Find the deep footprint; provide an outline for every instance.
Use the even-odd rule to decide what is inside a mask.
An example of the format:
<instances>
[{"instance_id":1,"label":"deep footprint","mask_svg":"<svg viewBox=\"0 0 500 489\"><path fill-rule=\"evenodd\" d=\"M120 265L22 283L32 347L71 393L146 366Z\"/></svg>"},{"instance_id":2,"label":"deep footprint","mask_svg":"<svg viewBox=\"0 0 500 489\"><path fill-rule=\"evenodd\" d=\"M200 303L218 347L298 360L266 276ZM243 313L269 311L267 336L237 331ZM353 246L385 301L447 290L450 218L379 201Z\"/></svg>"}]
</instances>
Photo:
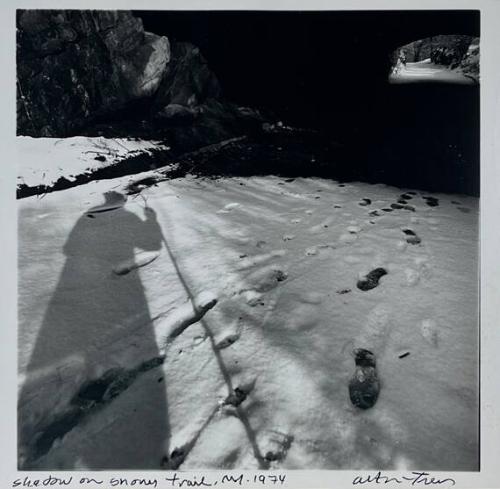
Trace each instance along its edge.
<instances>
[{"instance_id":1,"label":"deep footprint","mask_svg":"<svg viewBox=\"0 0 500 489\"><path fill-rule=\"evenodd\" d=\"M361 202L359 202L359 205L362 206L366 206L371 204L371 199L367 198L363 198Z\"/></svg>"},{"instance_id":2,"label":"deep footprint","mask_svg":"<svg viewBox=\"0 0 500 489\"><path fill-rule=\"evenodd\" d=\"M365 291L371 290L379 285L380 278L388 273L384 268L379 267L371 271L366 275L364 279L358 281L357 286L360 290Z\"/></svg>"},{"instance_id":3,"label":"deep footprint","mask_svg":"<svg viewBox=\"0 0 500 489\"><path fill-rule=\"evenodd\" d=\"M431 207L435 207L439 205L439 199L429 196L423 196L422 198L425 200L427 205Z\"/></svg>"},{"instance_id":4,"label":"deep footprint","mask_svg":"<svg viewBox=\"0 0 500 489\"><path fill-rule=\"evenodd\" d=\"M267 451L264 459L268 462L283 461L286 457L288 452L292 445L294 438L292 435L282 434L283 438L279 444L280 445L278 449L274 451Z\"/></svg>"},{"instance_id":5,"label":"deep footprint","mask_svg":"<svg viewBox=\"0 0 500 489\"><path fill-rule=\"evenodd\" d=\"M353 405L361 409L367 409L374 406L378 398L380 390L380 382L377 375L375 355L371 351L360 348L353 351L354 355L356 368L354 374L349 383L349 391L350 399Z\"/></svg>"},{"instance_id":6,"label":"deep footprint","mask_svg":"<svg viewBox=\"0 0 500 489\"><path fill-rule=\"evenodd\" d=\"M415 232L413 230L409 229L403 229L403 232L407 235L406 239L407 243L414 245L420 244L421 242L421 238L417 236Z\"/></svg>"}]
</instances>

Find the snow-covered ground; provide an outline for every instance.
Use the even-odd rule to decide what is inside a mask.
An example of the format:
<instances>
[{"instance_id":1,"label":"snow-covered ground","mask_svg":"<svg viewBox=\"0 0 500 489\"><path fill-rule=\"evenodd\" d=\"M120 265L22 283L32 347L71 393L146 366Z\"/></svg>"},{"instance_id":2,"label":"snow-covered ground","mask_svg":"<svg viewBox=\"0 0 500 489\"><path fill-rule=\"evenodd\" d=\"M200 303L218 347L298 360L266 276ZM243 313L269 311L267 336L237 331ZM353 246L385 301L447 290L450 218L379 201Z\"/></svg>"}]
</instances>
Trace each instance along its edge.
<instances>
[{"instance_id":1,"label":"snow-covered ground","mask_svg":"<svg viewBox=\"0 0 500 489\"><path fill-rule=\"evenodd\" d=\"M164 182L125 199L124 186L137 176L93 182L75 188L19 201L19 387L20 457L26 467L49 469L153 469L179 467L183 469L220 468L478 470L478 198L413 191L380 185L338 182L314 178L286 179L275 177L200 179L190 177ZM348 385L354 371L353 349L361 347L374 352L382 388L375 407L363 411L350 404ZM357 280L379 266L387 271L375 288L364 291L357 288ZM85 381L112 378L104 395L99 395L99 382L90 385Z\"/></svg>"},{"instance_id":2,"label":"snow-covered ground","mask_svg":"<svg viewBox=\"0 0 500 489\"><path fill-rule=\"evenodd\" d=\"M446 67L432 63L428 60L412 63L408 63L404 67L400 62L397 68L389 77L390 83L401 83L430 82L428 81L461 84L475 84L474 78L466 76L458 69L451 70Z\"/></svg>"},{"instance_id":3,"label":"snow-covered ground","mask_svg":"<svg viewBox=\"0 0 500 489\"><path fill-rule=\"evenodd\" d=\"M158 141L147 141L119 138L112 139L101 137L90 138L81 136L64 139L42 138L34 138L20 135L17 140L21 143L17 146L18 154L18 184L25 184L29 186L45 185L50 186L61 177L72 180L78 175L111 165L124 158L140 152L156 148L167 148ZM101 160L95 160L96 156Z\"/></svg>"}]
</instances>

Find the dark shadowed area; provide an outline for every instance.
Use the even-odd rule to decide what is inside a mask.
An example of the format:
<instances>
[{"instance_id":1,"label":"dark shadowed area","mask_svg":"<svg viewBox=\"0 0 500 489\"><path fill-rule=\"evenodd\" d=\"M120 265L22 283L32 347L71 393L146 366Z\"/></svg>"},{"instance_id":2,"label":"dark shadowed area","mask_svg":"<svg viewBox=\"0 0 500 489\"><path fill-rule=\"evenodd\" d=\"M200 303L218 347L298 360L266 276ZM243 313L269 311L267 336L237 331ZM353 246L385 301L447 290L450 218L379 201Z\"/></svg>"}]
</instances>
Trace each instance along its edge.
<instances>
[{"instance_id":1,"label":"dark shadowed area","mask_svg":"<svg viewBox=\"0 0 500 489\"><path fill-rule=\"evenodd\" d=\"M395 86L388 83L392 51L412 41L441 34L461 34L479 37L479 13L475 11L257 12L166 12L136 11L146 29L182 41L189 41L198 45L218 77L225 95L239 103L273 110L278 116L295 125L321 128L335 140L347 146L354 172L360 179L446 191L455 191L477 195L479 191L479 87L429 83L416 86Z\"/></svg>"}]
</instances>

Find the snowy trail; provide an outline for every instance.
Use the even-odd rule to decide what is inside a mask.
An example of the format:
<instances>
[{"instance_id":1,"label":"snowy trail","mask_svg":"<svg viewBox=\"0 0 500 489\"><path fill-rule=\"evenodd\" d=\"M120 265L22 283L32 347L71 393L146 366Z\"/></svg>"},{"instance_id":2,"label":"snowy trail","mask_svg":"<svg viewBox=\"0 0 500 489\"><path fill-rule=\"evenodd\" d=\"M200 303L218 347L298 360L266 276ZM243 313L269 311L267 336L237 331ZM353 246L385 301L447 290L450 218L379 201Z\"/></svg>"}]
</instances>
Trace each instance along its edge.
<instances>
[{"instance_id":1,"label":"snowy trail","mask_svg":"<svg viewBox=\"0 0 500 489\"><path fill-rule=\"evenodd\" d=\"M21 414L28 432L45 428L57 412L65 412L75 392L88 380L97 379L114 367L129 370L165 352L164 362L138 376L110 402L100 404L93 412L54 441L48 451L30 464L40 468L166 468L180 465L184 469L218 468L351 469L355 468L470 470L477 468L477 335L477 258L478 200L471 197L410 192L382 185L271 177L196 179L189 177L166 182L142 191L151 215L141 197L130 196L122 207L88 217L88 210L102 204L105 191L122 192L128 178L97 182L43 197L19 200L19 325ZM374 352L381 381L380 397L373 408L363 412L350 404L347 385L354 371L353 349L360 347ZM368 291L356 285L379 267L386 271ZM202 305L211 304L201 317L195 316ZM67 241L78 226L73 248ZM171 331L179 331L166 346L165 340Z\"/></svg>"},{"instance_id":2,"label":"snowy trail","mask_svg":"<svg viewBox=\"0 0 500 489\"><path fill-rule=\"evenodd\" d=\"M405 83L423 81L443 82L465 84L475 84L474 80L457 71L451 70L445 67L428 62L417 62L413 63L407 63L406 66L402 66L399 72L391 74L390 79L392 83Z\"/></svg>"}]
</instances>

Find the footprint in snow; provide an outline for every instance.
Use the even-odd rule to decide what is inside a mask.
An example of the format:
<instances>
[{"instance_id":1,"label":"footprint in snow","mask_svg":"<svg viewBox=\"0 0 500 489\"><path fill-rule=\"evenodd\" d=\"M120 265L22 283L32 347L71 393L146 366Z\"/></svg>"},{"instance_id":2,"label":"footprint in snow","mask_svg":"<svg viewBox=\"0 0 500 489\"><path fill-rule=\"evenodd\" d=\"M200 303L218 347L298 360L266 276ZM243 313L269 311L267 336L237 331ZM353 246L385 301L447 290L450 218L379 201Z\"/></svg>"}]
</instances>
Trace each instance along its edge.
<instances>
[{"instance_id":1,"label":"footprint in snow","mask_svg":"<svg viewBox=\"0 0 500 489\"><path fill-rule=\"evenodd\" d=\"M366 322L356 339L354 341L354 345L364 347L369 346L371 351L377 352L378 355L385 349L388 341L393 324L391 319L392 311L386 304L381 303L371 309L367 316Z\"/></svg>"},{"instance_id":2,"label":"footprint in snow","mask_svg":"<svg viewBox=\"0 0 500 489\"><path fill-rule=\"evenodd\" d=\"M291 220L292 225L293 224L297 224L301 222L303 220L299 218L295 218Z\"/></svg>"},{"instance_id":3,"label":"footprint in snow","mask_svg":"<svg viewBox=\"0 0 500 489\"><path fill-rule=\"evenodd\" d=\"M362 206L366 206L370 205L372 201L370 200L372 199L367 198L363 198L361 202L359 202L359 205Z\"/></svg>"},{"instance_id":4,"label":"footprint in snow","mask_svg":"<svg viewBox=\"0 0 500 489\"><path fill-rule=\"evenodd\" d=\"M223 402L223 406L230 406L237 407L244 402L255 387L256 379L251 379L253 380L241 383L231 392L229 394Z\"/></svg>"},{"instance_id":5,"label":"footprint in snow","mask_svg":"<svg viewBox=\"0 0 500 489\"><path fill-rule=\"evenodd\" d=\"M270 430L271 435L268 440L258 443L262 444L263 448L262 452L265 452L264 459L267 463L280 462L284 460L293 443L294 439L292 435L284 433L274 430Z\"/></svg>"},{"instance_id":6,"label":"footprint in snow","mask_svg":"<svg viewBox=\"0 0 500 489\"><path fill-rule=\"evenodd\" d=\"M414 286L419 282L420 278L420 274L415 270L410 268L406 268L405 271L405 277L406 285L410 286Z\"/></svg>"},{"instance_id":7,"label":"footprint in snow","mask_svg":"<svg viewBox=\"0 0 500 489\"><path fill-rule=\"evenodd\" d=\"M429 196L422 196L422 197L426 202L427 205L431 207L435 207L439 205L439 199Z\"/></svg>"},{"instance_id":8,"label":"footprint in snow","mask_svg":"<svg viewBox=\"0 0 500 489\"><path fill-rule=\"evenodd\" d=\"M396 248L400 251L405 251L407 247L407 242L402 240L399 240L396 244Z\"/></svg>"},{"instance_id":9,"label":"footprint in snow","mask_svg":"<svg viewBox=\"0 0 500 489\"><path fill-rule=\"evenodd\" d=\"M240 333L231 333L224 335L220 340L216 342L215 347L219 350L224 349L230 346L236 342L240 337Z\"/></svg>"},{"instance_id":10,"label":"footprint in snow","mask_svg":"<svg viewBox=\"0 0 500 489\"><path fill-rule=\"evenodd\" d=\"M145 252L137 252L134 258L127 260L123 261L119 263L113 267L113 272L117 275L125 275L133 270L147 265L155 260L159 256L160 252Z\"/></svg>"},{"instance_id":11,"label":"footprint in snow","mask_svg":"<svg viewBox=\"0 0 500 489\"><path fill-rule=\"evenodd\" d=\"M328 218L326 219L320 223L309 228L309 232L313 234L315 234L323 231L329 227L333 221L333 219L332 218Z\"/></svg>"},{"instance_id":12,"label":"footprint in snow","mask_svg":"<svg viewBox=\"0 0 500 489\"><path fill-rule=\"evenodd\" d=\"M318 248L315 246L314 246L307 248L305 251L305 255L308 256L313 256L317 255L318 251Z\"/></svg>"},{"instance_id":13,"label":"footprint in snow","mask_svg":"<svg viewBox=\"0 0 500 489\"><path fill-rule=\"evenodd\" d=\"M344 233L339 237L339 241L340 243L351 244L355 242L357 240L358 236L356 233Z\"/></svg>"},{"instance_id":14,"label":"footprint in snow","mask_svg":"<svg viewBox=\"0 0 500 489\"><path fill-rule=\"evenodd\" d=\"M388 273L384 268L380 267L371 271L362 279L358 280L357 285L358 288L363 291L367 291L372 289L378 286L380 278Z\"/></svg>"},{"instance_id":15,"label":"footprint in snow","mask_svg":"<svg viewBox=\"0 0 500 489\"><path fill-rule=\"evenodd\" d=\"M294 239L295 237L295 235L290 234L286 234L282 237L283 241L289 241Z\"/></svg>"},{"instance_id":16,"label":"footprint in snow","mask_svg":"<svg viewBox=\"0 0 500 489\"><path fill-rule=\"evenodd\" d=\"M285 281L288 277L287 273L277 268L268 268L255 271L248 279L253 285L246 289L240 290L237 294L241 295L245 298L248 305L253 306L263 303L262 298L262 294L268 292L278 286L281 282Z\"/></svg>"},{"instance_id":17,"label":"footprint in snow","mask_svg":"<svg viewBox=\"0 0 500 489\"><path fill-rule=\"evenodd\" d=\"M391 208L395 210L403 209L405 210L409 210L413 212L415 212L415 207L405 203L404 204L398 203L394 203L390 205Z\"/></svg>"},{"instance_id":18,"label":"footprint in snow","mask_svg":"<svg viewBox=\"0 0 500 489\"><path fill-rule=\"evenodd\" d=\"M346 294L352 291L351 290L350 288L343 288L345 289L340 289L336 291L336 293L341 295Z\"/></svg>"},{"instance_id":19,"label":"footprint in snow","mask_svg":"<svg viewBox=\"0 0 500 489\"><path fill-rule=\"evenodd\" d=\"M339 238L339 241L342 243L351 244L356 241L358 237L358 233L361 231L361 227L360 227L356 225L352 225L347 227L347 233L343 233Z\"/></svg>"},{"instance_id":20,"label":"footprint in snow","mask_svg":"<svg viewBox=\"0 0 500 489\"><path fill-rule=\"evenodd\" d=\"M254 307L258 305L264 305L264 303L262 299L262 294L254 290L245 290L239 292L239 296L240 294L244 299L247 305L251 307Z\"/></svg>"},{"instance_id":21,"label":"footprint in snow","mask_svg":"<svg viewBox=\"0 0 500 489\"><path fill-rule=\"evenodd\" d=\"M380 383L377 372L375 355L369 350L362 348L358 348L353 351L355 362L355 372L349 383L349 393L350 399L353 405L361 409L367 409L374 406L378 398L380 390Z\"/></svg>"},{"instance_id":22,"label":"footprint in snow","mask_svg":"<svg viewBox=\"0 0 500 489\"><path fill-rule=\"evenodd\" d=\"M201 345L202 344L206 341L207 337L206 335L198 335L192 338L192 347L194 348Z\"/></svg>"},{"instance_id":23,"label":"footprint in snow","mask_svg":"<svg viewBox=\"0 0 500 489\"><path fill-rule=\"evenodd\" d=\"M162 349L166 348L176 338L186 330L191 325L196 323L202 319L206 314L210 310L217 304L218 300L212 293L205 291L197 295L193 301L189 301L167 313L159 316L155 322L155 334Z\"/></svg>"},{"instance_id":24,"label":"footprint in snow","mask_svg":"<svg viewBox=\"0 0 500 489\"><path fill-rule=\"evenodd\" d=\"M413 197L411 192L409 192L407 193L401 194L400 199L405 200L411 200Z\"/></svg>"},{"instance_id":25,"label":"footprint in snow","mask_svg":"<svg viewBox=\"0 0 500 489\"><path fill-rule=\"evenodd\" d=\"M414 245L420 244L421 242L421 238L417 236L415 232L412 229L406 228L402 230L405 235L407 236L406 239L407 243Z\"/></svg>"},{"instance_id":26,"label":"footprint in snow","mask_svg":"<svg viewBox=\"0 0 500 489\"><path fill-rule=\"evenodd\" d=\"M421 274L424 278L430 278L432 274L432 268L430 264L429 266L429 261L428 257L424 256L417 256L419 257L415 257L414 261L415 265Z\"/></svg>"},{"instance_id":27,"label":"footprint in snow","mask_svg":"<svg viewBox=\"0 0 500 489\"><path fill-rule=\"evenodd\" d=\"M421 322L420 327L420 332L425 341L432 345L432 346L437 347L438 345L438 330L436 322L431 319L426 319Z\"/></svg>"},{"instance_id":28,"label":"footprint in snow","mask_svg":"<svg viewBox=\"0 0 500 489\"><path fill-rule=\"evenodd\" d=\"M216 212L219 213L228 213L241 206L240 205L239 203L230 203L226 205L223 208Z\"/></svg>"}]
</instances>

